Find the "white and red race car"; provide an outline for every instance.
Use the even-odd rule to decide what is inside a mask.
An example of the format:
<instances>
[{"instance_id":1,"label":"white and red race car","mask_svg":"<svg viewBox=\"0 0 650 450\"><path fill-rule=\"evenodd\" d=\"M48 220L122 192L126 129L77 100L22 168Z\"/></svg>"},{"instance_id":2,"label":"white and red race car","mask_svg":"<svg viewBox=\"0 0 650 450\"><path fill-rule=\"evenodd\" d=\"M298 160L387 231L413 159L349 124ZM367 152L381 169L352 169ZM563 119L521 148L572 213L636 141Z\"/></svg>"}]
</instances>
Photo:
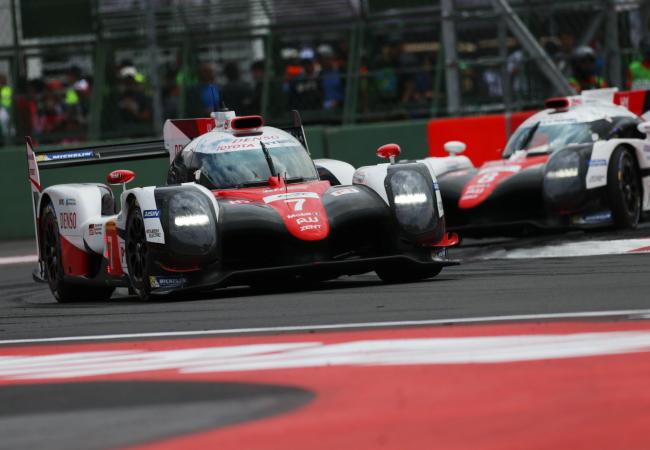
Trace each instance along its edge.
<instances>
[{"instance_id":1,"label":"white and red race car","mask_svg":"<svg viewBox=\"0 0 650 450\"><path fill-rule=\"evenodd\" d=\"M457 243L457 237L446 233L442 201L432 165L420 163L394 163L400 147L392 143L379 148L378 155L392 162L356 169L342 161L310 159L299 115L294 111L294 125L287 129L264 126L261 116L236 117L233 111L223 110L209 118L166 121L163 141L93 147L36 154L27 138L29 179L32 189L39 262L34 279L47 282L58 302L110 297L116 287L128 287L142 298L184 290L205 290L232 285L263 285L268 282L316 281L373 271L388 282L415 280L437 275L443 267L457 263L446 258L446 248ZM45 188L40 185L39 170L156 157L169 157L168 185L125 188L135 174L126 170L110 171L107 183L60 184ZM124 186L117 200L110 184Z\"/></svg>"},{"instance_id":2,"label":"white and red race car","mask_svg":"<svg viewBox=\"0 0 650 450\"><path fill-rule=\"evenodd\" d=\"M503 151L501 159L484 163L481 167L475 167L467 157L459 155L466 146L461 142L451 142L444 146L452 156L432 159L449 168L443 172L437 171L449 229L475 236L515 234L532 229L555 229L604 227L635 228L644 213L650 211L650 123L643 113L650 110L650 96L647 91L616 92L615 88L582 92L576 96L549 99L544 110L531 116L514 132Z\"/></svg>"}]
</instances>

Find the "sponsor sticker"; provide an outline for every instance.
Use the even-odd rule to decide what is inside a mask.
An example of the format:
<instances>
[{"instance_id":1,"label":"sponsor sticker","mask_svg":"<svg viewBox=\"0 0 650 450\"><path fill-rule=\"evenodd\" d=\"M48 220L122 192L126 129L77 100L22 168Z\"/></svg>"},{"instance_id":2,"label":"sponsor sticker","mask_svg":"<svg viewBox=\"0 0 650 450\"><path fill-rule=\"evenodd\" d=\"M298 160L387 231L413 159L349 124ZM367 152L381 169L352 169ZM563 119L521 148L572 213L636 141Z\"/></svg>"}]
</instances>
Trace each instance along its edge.
<instances>
[{"instance_id":1,"label":"sponsor sticker","mask_svg":"<svg viewBox=\"0 0 650 450\"><path fill-rule=\"evenodd\" d=\"M605 175L590 175L588 179L588 183L600 183L604 181L605 181Z\"/></svg>"},{"instance_id":2,"label":"sponsor sticker","mask_svg":"<svg viewBox=\"0 0 650 450\"><path fill-rule=\"evenodd\" d=\"M70 212L72 213L64 212L59 214L59 221L61 229L76 229L77 225L77 217L76 212Z\"/></svg>"},{"instance_id":3,"label":"sponsor sticker","mask_svg":"<svg viewBox=\"0 0 650 450\"><path fill-rule=\"evenodd\" d=\"M607 161L604 159L593 159L589 161L589 167L594 167L605 166L607 165Z\"/></svg>"},{"instance_id":4,"label":"sponsor sticker","mask_svg":"<svg viewBox=\"0 0 650 450\"><path fill-rule=\"evenodd\" d=\"M611 221L612 215L610 211L603 211L605 212L600 212L592 214L580 216L574 216L573 221L574 224L585 224L583 225L598 224L605 223Z\"/></svg>"},{"instance_id":5,"label":"sponsor sticker","mask_svg":"<svg viewBox=\"0 0 650 450\"><path fill-rule=\"evenodd\" d=\"M50 161L64 160L73 159L86 159L95 157L95 152L90 150L85 151L74 151L60 152L41 154L37 155L36 158L37 162Z\"/></svg>"},{"instance_id":6,"label":"sponsor sticker","mask_svg":"<svg viewBox=\"0 0 650 450\"><path fill-rule=\"evenodd\" d=\"M88 232L89 236L101 236L103 233L103 225L100 223L96 224L89 224L88 228Z\"/></svg>"},{"instance_id":7,"label":"sponsor sticker","mask_svg":"<svg viewBox=\"0 0 650 450\"><path fill-rule=\"evenodd\" d=\"M65 205L65 201L64 199L60 199L59 198L58 203L60 206Z\"/></svg>"},{"instance_id":8,"label":"sponsor sticker","mask_svg":"<svg viewBox=\"0 0 650 450\"><path fill-rule=\"evenodd\" d=\"M160 210L156 209L152 210L144 210L143 213L143 218L159 218L160 216Z\"/></svg>"},{"instance_id":9,"label":"sponsor sticker","mask_svg":"<svg viewBox=\"0 0 650 450\"><path fill-rule=\"evenodd\" d=\"M305 225L300 227L300 231L302 232L304 231L317 229L321 229L323 227L320 225Z\"/></svg>"},{"instance_id":10,"label":"sponsor sticker","mask_svg":"<svg viewBox=\"0 0 650 450\"><path fill-rule=\"evenodd\" d=\"M76 205L76 200L71 198L72 199L66 199L65 201L65 205L68 206L72 206Z\"/></svg>"},{"instance_id":11,"label":"sponsor sticker","mask_svg":"<svg viewBox=\"0 0 650 450\"><path fill-rule=\"evenodd\" d=\"M359 193L359 190L353 187L349 187L347 188L341 188L334 191L333 191L331 195L336 197L349 194L354 194Z\"/></svg>"},{"instance_id":12,"label":"sponsor sticker","mask_svg":"<svg viewBox=\"0 0 650 450\"><path fill-rule=\"evenodd\" d=\"M146 229L146 233L148 238L150 239L155 238L160 238L161 236L161 234L160 229L156 228L152 228L150 229Z\"/></svg>"},{"instance_id":13,"label":"sponsor sticker","mask_svg":"<svg viewBox=\"0 0 650 450\"><path fill-rule=\"evenodd\" d=\"M314 192L295 192L291 193L287 193L268 196L264 197L263 199L265 203L269 203L281 200L286 200L306 198L313 198L318 199L319 195Z\"/></svg>"},{"instance_id":14,"label":"sponsor sticker","mask_svg":"<svg viewBox=\"0 0 650 450\"><path fill-rule=\"evenodd\" d=\"M157 289L160 288L180 288L184 286L187 281L184 277L155 276L150 276L149 279L151 288Z\"/></svg>"}]
</instances>

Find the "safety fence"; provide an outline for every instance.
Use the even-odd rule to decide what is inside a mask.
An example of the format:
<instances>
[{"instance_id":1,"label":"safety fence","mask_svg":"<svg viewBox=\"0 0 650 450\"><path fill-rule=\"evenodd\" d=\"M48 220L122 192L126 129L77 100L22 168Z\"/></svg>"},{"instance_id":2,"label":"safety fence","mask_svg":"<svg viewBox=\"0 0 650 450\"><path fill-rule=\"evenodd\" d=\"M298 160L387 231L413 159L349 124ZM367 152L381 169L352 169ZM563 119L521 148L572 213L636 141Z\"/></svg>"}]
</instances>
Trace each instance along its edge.
<instances>
[{"instance_id":1,"label":"safety fence","mask_svg":"<svg viewBox=\"0 0 650 450\"><path fill-rule=\"evenodd\" d=\"M571 74L571 52L579 46L589 44L596 54L597 71L609 84L624 88L626 67L638 56L638 43L643 31L647 29L648 3L637 0L409 0L317 1L217 0L195 1L165 0L69 0L54 2L47 0L0 0L0 75L6 75L13 94L5 121L0 113L0 140L6 144L18 143L23 135L31 134L41 143L71 143L92 140L159 136L164 118L205 116L218 98L240 113L262 113L270 123L285 120L288 109L300 109L306 123L327 126L525 110L539 105L544 98L563 91Z\"/></svg>"}]
</instances>

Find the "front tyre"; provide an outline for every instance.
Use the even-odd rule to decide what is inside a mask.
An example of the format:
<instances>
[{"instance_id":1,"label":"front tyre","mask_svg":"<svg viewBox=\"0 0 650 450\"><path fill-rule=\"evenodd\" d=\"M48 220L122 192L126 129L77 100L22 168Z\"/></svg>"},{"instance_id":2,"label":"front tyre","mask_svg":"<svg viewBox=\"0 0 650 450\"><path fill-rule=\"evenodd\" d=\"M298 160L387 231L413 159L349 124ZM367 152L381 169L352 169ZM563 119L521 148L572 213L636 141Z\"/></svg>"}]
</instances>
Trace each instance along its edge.
<instances>
[{"instance_id":1,"label":"front tyre","mask_svg":"<svg viewBox=\"0 0 650 450\"><path fill-rule=\"evenodd\" d=\"M128 270L132 288L141 299L146 301L151 299L151 289L149 279L148 256L148 244L146 240L143 216L140 208L137 202L131 206L127 216L126 233L125 247L126 245L126 258Z\"/></svg>"},{"instance_id":2,"label":"front tyre","mask_svg":"<svg viewBox=\"0 0 650 450\"><path fill-rule=\"evenodd\" d=\"M607 188L609 200L611 206L613 223L615 227L621 229L636 228L640 219L642 198L641 197L641 188L638 165L635 158L631 152L625 148L621 147L617 147L612 155L608 169Z\"/></svg>"},{"instance_id":3,"label":"front tyre","mask_svg":"<svg viewBox=\"0 0 650 450\"><path fill-rule=\"evenodd\" d=\"M421 268L403 267L384 267L376 269L376 273L383 282L391 284L398 283L406 283L418 281L437 276L441 272L442 267Z\"/></svg>"},{"instance_id":4,"label":"front tyre","mask_svg":"<svg viewBox=\"0 0 650 450\"><path fill-rule=\"evenodd\" d=\"M114 291L114 287L94 286L87 286L71 283L65 279L65 274L63 266L61 247L61 240L56 213L52 203L48 203L42 211L39 231L42 259L45 271L45 275L52 293L56 300L60 303L66 303L86 301L108 300Z\"/></svg>"}]
</instances>

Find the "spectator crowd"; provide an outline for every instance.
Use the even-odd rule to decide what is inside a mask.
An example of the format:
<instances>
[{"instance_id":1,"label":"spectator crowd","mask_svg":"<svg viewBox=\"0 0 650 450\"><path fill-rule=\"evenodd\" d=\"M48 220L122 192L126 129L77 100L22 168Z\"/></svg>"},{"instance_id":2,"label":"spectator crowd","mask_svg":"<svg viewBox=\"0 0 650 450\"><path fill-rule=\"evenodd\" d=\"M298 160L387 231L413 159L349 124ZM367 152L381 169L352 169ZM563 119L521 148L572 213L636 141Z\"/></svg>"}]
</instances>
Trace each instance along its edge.
<instances>
[{"instance_id":1,"label":"spectator crowd","mask_svg":"<svg viewBox=\"0 0 650 450\"><path fill-rule=\"evenodd\" d=\"M394 111L401 118L430 116L432 104L444 101L444 87L436 73L436 65L441 63L434 48L421 42L407 42L394 37L374 41L375 47L362 54L358 73L350 73L348 66L348 50L346 41L282 47L274 61L274 74L267 73L264 60L245 64L239 61L223 61L218 65L206 62L197 63L194 67L165 65L161 79L162 118L206 116L224 103L240 115L267 113L271 119L282 116L290 109L300 110L309 122L340 121L351 76L356 77L356 112L371 119L395 118ZM102 128L133 136L150 134L154 116L152 87L146 71L129 59L108 68L105 86L94 86L93 75L73 66L55 75L10 83L7 74L0 73L0 144L8 144L12 135L57 136L57 142L70 142L86 139L92 100L102 97L101 120ZM461 94L466 104L504 97L507 87L514 102L539 97L532 94L541 90L544 96L552 94L552 88L540 75L517 42L510 42L506 65L479 65L463 61L462 54L459 63ZM576 92L606 86L603 52L597 40L590 45L576 45L571 34L562 34L555 38L547 38L542 41L545 50ZM650 90L650 35L639 40L639 56L629 64L625 88ZM94 89L102 90L93 96Z\"/></svg>"}]
</instances>

